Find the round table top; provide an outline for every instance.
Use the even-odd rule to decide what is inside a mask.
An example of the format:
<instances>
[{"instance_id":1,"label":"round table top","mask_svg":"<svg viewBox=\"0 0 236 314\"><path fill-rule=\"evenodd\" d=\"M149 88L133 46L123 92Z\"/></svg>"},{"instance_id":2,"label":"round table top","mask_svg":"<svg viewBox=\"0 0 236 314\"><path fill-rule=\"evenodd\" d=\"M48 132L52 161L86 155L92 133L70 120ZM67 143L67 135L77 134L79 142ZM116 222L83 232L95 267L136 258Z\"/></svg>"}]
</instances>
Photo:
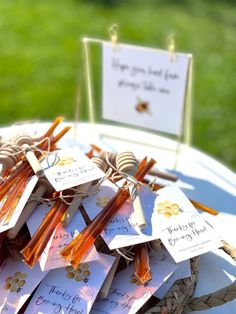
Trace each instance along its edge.
<instances>
[{"instance_id":1,"label":"round table top","mask_svg":"<svg viewBox=\"0 0 236 314\"><path fill-rule=\"evenodd\" d=\"M70 132L61 140L60 146L71 145L74 141L78 142L81 149L87 151L90 143L96 144L105 150L110 151L133 151L137 158L141 158L147 156L154 158L157 162L157 166L160 170L164 169L178 175L178 180L175 184L181 188L188 197L205 204L219 211L218 215L214 217L204 212L204 215L217 226L217 231L221 233L227 242L236 247L236 234L234 230L236 225L236 175L229 169L214 159L196 149L182 144L178 147L176 142L159 135L137 130L116 126L101 124L94 125L87 123L64 123L74 126ZM236 273L235 263L228 255L219 249L212 252L207 253L201 256L198 279L195 291L193 296L200 296L220 289L230 284L235 281ZM42 134L48 127L49 123L42 123L34 122L0 128L0 136L4 137L19 130L25 132ZM212 313L216 314L229 313L236 313L236 299L224 305L205 311L201 311L197 313ZM176 150L177 146L179 152L176 156Z\"/></svg>"}]
</instances>

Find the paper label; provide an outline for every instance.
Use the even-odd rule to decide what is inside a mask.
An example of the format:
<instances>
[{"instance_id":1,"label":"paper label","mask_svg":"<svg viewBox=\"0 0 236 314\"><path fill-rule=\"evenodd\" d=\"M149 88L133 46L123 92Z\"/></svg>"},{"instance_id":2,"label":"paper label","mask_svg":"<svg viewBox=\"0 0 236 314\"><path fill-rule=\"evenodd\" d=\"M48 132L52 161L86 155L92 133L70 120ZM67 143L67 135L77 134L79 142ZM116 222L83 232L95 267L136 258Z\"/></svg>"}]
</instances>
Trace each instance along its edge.
<instances>
[{"instance_id":1,"label":"paper label","mask_svg":"<svg viewBox=\"0 0 236 314\"><path fill-rule=\"evenodd\" d=\"M4 313L11 314L17 313L20 309L43 278L43 277L47 275L47 272L42 272L38 264L32 269L28 268L23 262L19 261L13 261L9 259L4 262L6 263L1 267L0 280L0 313Z\"/></svg>"},{"instance_id":2,"label":"paper label","mask_svg":"<svg viewBox=\"0 0 236 314\"><path fill-rule=\"evenodd\" d=\"M191 55L175 53L175 60L171 63L169 52L160 50L128 45L124 45L118 44L115 50L111 43L103 43L103 118L111 120L130 124L173 134L180 134L181 130L182 119L188 76L188 72Z\"/></svg>"},{"instance_id":3,"label":"paper label","mask_svg":"<svg viewBox=\"0 0 236 314\"><path fill-rule=\"evenodd\" d=\"M129 217L132 217L134 210L131 202L127 201L117 212L109 222L105 228L101 235L107 244L110 249L120 248L150 241L158 238L156 232L151 220L154 206L154 202L156 198L156 194L150 191L150 189L142 188L140 191L140 195L143 206L145 209L145 216L147 223L146 229L141 230L135 227L135 219L133 224ZM93 219L105 206L109 200L113 197L117 190L117 187L109 181L107 180L100 185L98 193L84 200L83 204L90 218Z\"/></svg>"},{"instance_id":4,"label":"paper label","mask_svg":"<svg viewBox=\"0 0 236 314\"><path fill-rule=\"evenodd\" d=\"M86 225L83 218L81 214L78 210L70 224L66 227L63 227L61 223L58 224L55 230L43 252L39 260L40 266L42 270L48 270L56 268L63 267L69 265L68 261L67 261L60 255L60 251L72 241L80 232L80 231L84 229ZM28 220L27 223L31 236L35 233L39 225L42 221L44 217L49 210L48 206L41 205L36 208L31 216ZM97 260L99 256L96 249L94 244L88 251L83 258L81 262L87 262Z\"/></svg>"},{"instance_id":5,"label":"paper label","mask_svg":"<svg viewBox=\"0 0 236 314\"><path fill-rule=\"evenodd\" d=\"M176 264L176 269L168 278L163 285L159 288L157 290L154 294L157 298L162 299L166 294L172 286L176 280L177 280L192 276L191 275L190 260L186 260ZM167 250L158 250L158 256L157 261L160 261L169 263L173 264L174 262L173 258L171 256ZM150 255L152 255L152 252L150 252Z\"/></svg>"},{"instance_id":6,"label":"paper label","mask_svg":"<svg viewBox=\"0 0 236 314\"><path fill-rule=\"evenodd\" d=\"M1 220L0 221L0 233L10 229L11 228L13 228L16 224L33 190L38 180L39 179L35 176L31 176L33 177L30 177L25 189L24 190L12 214L10 218L6 216ZM1 206L5 203L3 201L0 206Z\"/></svg>"},{"instance_id":7,"label":"paper label","mask_svg":"<svg viewBox=\"0 0 236 314\"><path fill-rule=\"evenodd\" d=\"M134 271L134 265L131 265L127 268L116 274L116 276L113 281L108 295L105 299L97 299L92 309L91 313L116 314L127 314L136 313L147 301L153 294L167 279L173 272L177 267L173 264L158 261L157 257L158 253L154 251L151 257L150 255L150 265L152 273L152 280L148 283L144 285L139 285L135 279L133 275Z\"/></svg>"},{"instance_id":8,"label":"paper label","mask_svg":"<svg viewBox=\"0 0 236 314\"><path fill-rule=\"evenodd\" d=\"M41 164L44 169L45 175L56 191L60 191L92 181L100 178L104 176L104 172L99 169L85 154L80 151L78 147L73 147L71 148L63 149L49 154L42 162Z\"/></svg>"},{"instance_id":9,"label":"paper label","mask_svg":"<svg viewBox=\"0 0 236 314\"><path fill-rule=\"evenodd\" d=\"M177 264L177 268L176 270L166 281L154 294L154 296L160 299L164 298L167 293L171 288L175 282L176 281L180 279L186 278L191 276L190 262L188 259Z\"/></svg>"},{"instance_id":10,"label":"paper label","mask_svg":"<svg viewBox=\"0 0 236 314\"><path fill-rule=\"evenodd\" d=\"M34 295L25 312L25 314L53 313L67 314L78 313L76 314L85 313L89 313L93 303L115 259L114 257L102 254L99 254L99 260L84 264L80 264L77 270L73 270L73 268L69 266L68 267L50 271L50 272L41 283Z\"/></svg>"},{"instance_id":11,"label":"paper label","mask_svg":"<svg viewBox=\"0 0 236 314\"><path fill-rule=\"evenodd\" d=\"M152 218L153 222L155 222L160 238L165 246L176 262L179 262L215 249L221 246L221 243L217 234L213 228L206 222L196 210L181 190L174 186L160 190L155 201L155 211Z\"/></svg>"}]
</instances>

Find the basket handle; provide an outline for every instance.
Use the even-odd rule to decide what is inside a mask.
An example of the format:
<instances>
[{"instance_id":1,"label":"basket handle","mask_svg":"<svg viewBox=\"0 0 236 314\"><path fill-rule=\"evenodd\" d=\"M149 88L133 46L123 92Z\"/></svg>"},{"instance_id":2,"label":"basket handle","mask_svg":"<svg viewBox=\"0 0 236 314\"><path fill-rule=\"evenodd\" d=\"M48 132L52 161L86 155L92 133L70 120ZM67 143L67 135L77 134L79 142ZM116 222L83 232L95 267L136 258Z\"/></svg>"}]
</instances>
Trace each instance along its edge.
<instances>
[{"instance_id":1,"label":"basket handle","mask_svg":"<svg viewBox=\"0 0 236 314\"><path fill-rule=\"evenodd\" d=\"M226 303L235 299L236 297L236 282L235 280L232 284L217 291L200 297L194 298L190 298L184 309L184 312L198 311L203 310L207 310L213 307L225 304Z\"/></svg>"},{"instance_id":2,"label":"basket handle","mask_svg":"<svg viewBox=\"0 0 236 314\"><path fill-rule=\"evenodd\" d=\"M184 309L184 312L206 310L216 306L222 305L226 303L235 299L236 297L236 279L233 283L228 286L209 294L200 297L192 298L189 299ZM236 249L227 243L226 241L222 240L222 242L223 246L221 247L227 254L231 256L234 261L236 261Z\"/></svg>"}]
</instances>

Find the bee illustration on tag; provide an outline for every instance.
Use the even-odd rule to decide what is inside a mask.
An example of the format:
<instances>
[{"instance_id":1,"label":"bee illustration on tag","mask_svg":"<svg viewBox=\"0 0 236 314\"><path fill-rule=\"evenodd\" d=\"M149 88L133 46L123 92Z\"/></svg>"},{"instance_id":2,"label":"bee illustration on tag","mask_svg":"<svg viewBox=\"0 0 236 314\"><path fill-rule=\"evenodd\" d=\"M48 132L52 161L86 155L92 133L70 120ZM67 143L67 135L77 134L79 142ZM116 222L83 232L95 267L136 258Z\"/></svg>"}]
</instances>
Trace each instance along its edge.
<instances>
[{"instance_id":1,"label":"bee illustration on tag","mask_svg":"<svg viewBox=\"0 0 236 314\"><path fill-rule=\"evenodd\" d=\"M15 272L13 276L10 276L6 278L5 283L4 289L8 290L13 293L19 293L24 285L25 285L26 281L27 273Z\"/></svg>"},{"instance_id":2,"label":"bee illustration on tag","mask_svg":"<svg viewBox=\"0 0 236 314\"><path fill-rule=\"evenodd\" d=\"M67 271L66 277L69 279L74 279L74 280L79 282L84 281L82 282L87 283L89 280L89 276L90 278L91 273L89 269L89 264L87 263L82 263L81 265L80 263L77 269L73 269L73 267L71 266L66 267L66 271Z\"/></svg>"},{"instance_id":3,"label":"bee illustration on tag","mask_svg":"<svg viewBox=\"0 0 236 314\"><path fill-rule=\"evenodd\" d=\"M137 97L137 103L135 105L135 110L140 113L148 113L150 115L152 114L150 110L150 102L149 102L145 100L143 100L139 97Z\"/></svg>"},{"instance_id":4,"label":"bee illustration on tag","mask_svg":"<svg viewBox=\"0 0 236 314\"><path fill-rule=\"evenodd\" d=\"M75 159L71 157L68 157L64 156L66 157L61 157L57 165L58 166L63 166L71 164L76 161Z\"/></svg>"}]
</instances>

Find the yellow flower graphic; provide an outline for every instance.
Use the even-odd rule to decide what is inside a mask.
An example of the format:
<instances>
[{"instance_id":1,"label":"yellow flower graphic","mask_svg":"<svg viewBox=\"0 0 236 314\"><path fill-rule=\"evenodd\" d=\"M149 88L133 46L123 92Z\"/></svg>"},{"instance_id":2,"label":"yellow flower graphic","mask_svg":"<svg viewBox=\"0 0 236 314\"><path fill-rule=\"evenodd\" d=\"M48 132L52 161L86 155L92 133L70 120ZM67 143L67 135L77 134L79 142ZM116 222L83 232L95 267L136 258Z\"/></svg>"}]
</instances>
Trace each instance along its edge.
<instances>
[{"instance_id":1,"label":"yellow flower graphic","mask_svg":"<svg viewBox=\"0 0 236 314\"><path fill-rule=\"evenodd\" d=\"M64 156L66 157L61 157L58 163L57 162L57 166L63 166L71 164L76 161L75 160L75 159L71 157L68 157Z\"/></svg>"},{"instance_id":2,"label":"yellow flower graphic","mask_svg":"<svg viewBox=\"0 0 236 314\"><path fill-rule=\"evenodd\" d=\"M67 266L66 269L67 272L66 277L69 279L74 279L74 280L79 282L82 281L85 283L87 283L89 280L89 276L90 278L91 273L89 269L89 264L87 263L82 263L81 265L80 263L77 269L73 269L73 267L71 266Z\"/></svg>"},{"instance_id":3,"label":"yellow flower graphic","mask_svg":"<svg viewBox=\"0 0 236 314\"><path fill-rule=\"evenodd\" d=\"M14 292L19 293L24 285L25 285L26 281L27 275L26 273L16 272L15 272L13 276L10 276L6 278L5 283L4 289L8 290L13 293Z\"/></svg>"},{"instance_id":4,"label":"yellow flower graphic","mask_svg":"<svg viewBox=\"0 0 236 314\"><path fill-rule=\"evenodd\" d=\"M181 211L181 210L180 206L176 203L172 203L171 201L167 200L162 203L158 203L157 206L157 212L166 216L166 217L170 217L174 215L178 215Z\"/></svg>"},{"instance_id":5,"label":"yellow flower graphic","mask_svg":"<svg viewBox=\"0 0 236 314\"><path fill-rule=\"evenodd\" d=\"M96 199L96 206L99 207L105 207L110 200L110 197L105 196L103 197L99 197L99 195Z\"/></svg>"}]
</instances>

